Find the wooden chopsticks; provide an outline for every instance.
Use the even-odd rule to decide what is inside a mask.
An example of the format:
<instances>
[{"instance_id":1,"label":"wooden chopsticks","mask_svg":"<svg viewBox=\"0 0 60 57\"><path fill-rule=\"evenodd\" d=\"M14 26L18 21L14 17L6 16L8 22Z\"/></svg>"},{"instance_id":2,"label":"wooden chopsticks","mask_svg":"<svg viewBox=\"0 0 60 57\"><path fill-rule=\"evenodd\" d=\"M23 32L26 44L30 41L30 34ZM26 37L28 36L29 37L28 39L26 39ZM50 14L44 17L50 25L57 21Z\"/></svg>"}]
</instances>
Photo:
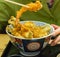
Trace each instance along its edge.
<instances>
[{"instance_id":1,"label":"wooden chopsticks","mask_svg":"<svg viewBox=\"0 0 60 57\"><path fill-rule=\"evenodd\" d=\"M29 6L19 3L13 1L7 0L4 1L9 2L13 4L15 4L21 6L28 8L29 8Z\"/></svg>"}]
</instances>

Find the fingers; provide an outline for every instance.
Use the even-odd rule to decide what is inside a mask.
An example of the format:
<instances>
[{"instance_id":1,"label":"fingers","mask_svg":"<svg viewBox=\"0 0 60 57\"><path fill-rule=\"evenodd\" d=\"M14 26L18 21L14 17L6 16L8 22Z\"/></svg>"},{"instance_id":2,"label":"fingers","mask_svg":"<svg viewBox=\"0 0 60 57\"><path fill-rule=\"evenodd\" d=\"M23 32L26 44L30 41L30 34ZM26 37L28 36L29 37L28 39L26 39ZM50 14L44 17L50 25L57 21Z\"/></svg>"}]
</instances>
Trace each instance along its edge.
<instances>
[{"instance_id":1,"label":"fingers","mask_svg":"<svg viewBox=\"0 0 60 57\"><path fill-rule=\"evenodd\" d=\"M49 37L44 40L49 43L49 42L51 38Z\"/></svg>"},{"instance_id":2,"label":"fingers","mask_svg":"<svg viewBox=\"0 0 60 57\"><path fill-rule=\"evenodd\" d=\"M50 42L51 46L55 46L60 40L60 34L57 38Z\"/></svg>"},{"instance_id":3,"label":"fingers","mask_svg":"<svg viewBox=\"0 0 60 57\"><path fill-rule=\"evenodd\" d=\"M57 44L58 41L59 43L60 39L60 35L58 36L52 41L49 41L49 45L50 43L52 47L53 46ZM59 34L60 34L60 28L56 29L52 34L54 36L58 35Z\"/></svg>"},{"instance_id":4,"label":"fingers","mask_svg":"<svg viewBox=\"0 0 60 57\"><path fill-rule=\"evenodd\" d=\"M51 35L55 36L59 34L60 34L60 28L59 28L55 30Z\"/></svg>"},{"instance_id":5,"label":"fingers","mask_svg":"<svg viewBox=\"0 0 60 57\"><path fill-rule=\"evenodd\" d=\"M58 34L60 34L60 27L56 25L52 24L51 25L55 28L54 32L50 35L56 36L57 36L56 38L53 40L52 40L49 38L47 39L49 44L51 44L51 46L53 46L57 44L60 40L60 35ZM57 35L59 35L58 37Z\"/></svg>"},{"instance_id":6,"label":"fingers","mask_svg":"<svg viewBox=\"0 0 60 57\"><path fill-rule=\"evenodd\" d=\"M54 24L50 24L56 29L57 29L59 28L60 27Z\"/></svg>"}]
</instances>

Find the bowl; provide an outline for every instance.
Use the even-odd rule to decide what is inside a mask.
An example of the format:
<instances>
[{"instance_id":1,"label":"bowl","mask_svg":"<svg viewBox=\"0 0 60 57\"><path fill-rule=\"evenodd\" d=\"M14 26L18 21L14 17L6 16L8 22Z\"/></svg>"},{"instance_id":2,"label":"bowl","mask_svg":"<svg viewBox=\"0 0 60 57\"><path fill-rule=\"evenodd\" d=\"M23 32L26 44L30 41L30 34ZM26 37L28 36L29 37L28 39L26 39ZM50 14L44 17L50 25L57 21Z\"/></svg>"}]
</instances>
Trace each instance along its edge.
<instances>
[{"instance_id":1,"label":"bowl","mask_svg":"<svg viewBox=\"0 0 60 57\"><path fill-rule=\"evenodd\" d=\"M30 21L32 22L39 26L42 26L48 24L50 26L50 30L48 35L46 36L44 36L40 38L36 38L28 39L22 38L15 36L10 33L9 32L6 28L6 33L10 36L12 44L17 48L22 55L27 56L35 56L39 54L40 52L47 44L45 41L45 38L47 38L51 36L51 34L54 30L54 28L49 24L44 22L36 21ZM29 22L27 21L21 21L19 22L23 24L25 22ZM9 26L13 28L12 25L9 25ZM48 28L47 27L47 29L48 29Z\"/></svg>"}]
</instances>

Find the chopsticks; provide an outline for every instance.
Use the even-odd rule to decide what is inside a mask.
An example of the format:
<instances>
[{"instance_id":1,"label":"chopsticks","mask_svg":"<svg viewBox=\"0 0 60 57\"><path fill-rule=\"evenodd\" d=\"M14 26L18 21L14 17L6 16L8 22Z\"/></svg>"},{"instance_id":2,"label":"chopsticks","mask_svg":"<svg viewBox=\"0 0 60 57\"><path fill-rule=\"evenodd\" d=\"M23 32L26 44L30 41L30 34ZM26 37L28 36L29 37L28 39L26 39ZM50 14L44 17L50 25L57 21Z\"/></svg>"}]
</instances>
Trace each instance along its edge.
<instances>
[{"instance_id":1,"label":"chopsticks","mask_svg":"<svg viewBox=\"0 0 60 57\"><path fill-rule=\"evenodd\" d=\"M4 1L9 2L13 4L15 4L21 6L28 8L29 8L29 6L19 3L13 1L7 0Z\"/></svg>"}]
</instances>

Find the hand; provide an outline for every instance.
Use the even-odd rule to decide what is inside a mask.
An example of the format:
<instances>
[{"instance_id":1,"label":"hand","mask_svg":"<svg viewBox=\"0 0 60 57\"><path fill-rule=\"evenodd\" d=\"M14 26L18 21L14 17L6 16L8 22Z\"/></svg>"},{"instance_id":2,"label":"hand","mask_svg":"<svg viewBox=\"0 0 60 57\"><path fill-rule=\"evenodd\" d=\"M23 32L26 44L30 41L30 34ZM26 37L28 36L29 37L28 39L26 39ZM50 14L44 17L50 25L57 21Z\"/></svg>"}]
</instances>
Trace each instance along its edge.
<instances>
[{"instance_id":1,"label":"hand","mask_svg":"<svg viewBox=\"0 0 60 57\"><path fill-rule=\"evenodd\" d=\"M51 34L54 36L58 35L59 34L60 34L60 26L59 26L52 24L51 24L54 28L55 29L53 33ZM55 46L60 40L60 35L58 36L52 41L49 41L49 44L51 44L51 46Z\"/></svg>"}]
</instances>

